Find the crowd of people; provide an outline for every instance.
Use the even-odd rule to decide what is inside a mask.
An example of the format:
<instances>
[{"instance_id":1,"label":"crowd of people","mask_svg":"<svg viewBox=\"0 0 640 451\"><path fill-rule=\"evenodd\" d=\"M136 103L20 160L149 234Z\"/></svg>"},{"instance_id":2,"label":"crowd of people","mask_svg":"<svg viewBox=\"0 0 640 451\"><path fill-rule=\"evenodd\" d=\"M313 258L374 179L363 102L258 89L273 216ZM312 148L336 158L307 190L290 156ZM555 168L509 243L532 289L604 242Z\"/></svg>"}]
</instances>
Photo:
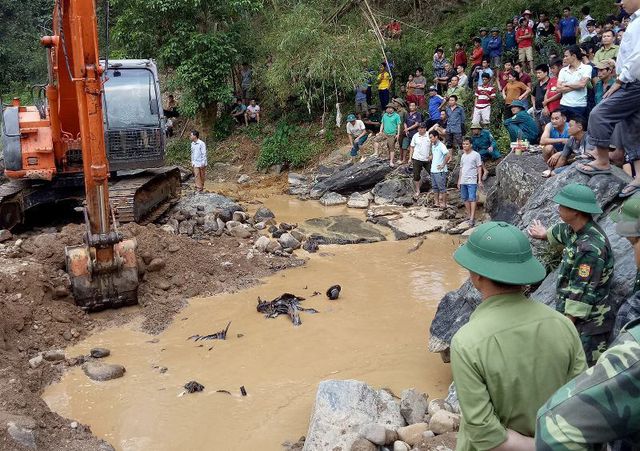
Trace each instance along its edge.
<instances>
[{"instance_id":1,"label":"crowd of people","mask_svg":"<svg viewBox=\"0 0 640 451\"><path fill-rule=\"evenodd\" d=\"M456 42L450 59L442 45L436 48L431 62L432 76L427 76L423 67L417 67L406 81L397 86L393 63L385 60L368 82L355 87L355 109L347 118L347 133L352 144L351 155L353 163L361 156L363 144L373 141L373 154L387 153L390 166L405 165L412 168L415 181L423 169L431 173L433 190L438 194L435 206L443 206L440 188L444 172L444 186L449 164L475 162L464 170L479 172L479 180L475 189L464 189L464 201L475 202L477 189L487 174L484 161L499 158L510 149L500 149L490 129L502 124L512 143L518 143L523 147L538 146L549 169L542 174L550 178L577 160L583 161L578 167L581 172L592 174L610 172L610 161L624 168L635 179L619 193L624 198L640 190L640 112L640 85L637 81L640 35L631 23L635 9L633 2L626 1L626 8L618 2L618 12L598 21L591 17L589 6L582 7L580 19L574 17L570 7L565 7L562 14L552 17L542 11L536 17L529 9L507 22L505 27L481 28L468 50L463 42ZM448 156L442 169L430 163L434 157L425 138L414 139L415 135L437 137L438 143L443 143ZM463 158L465 141L470 143L473 158ZM479 155L482 163L477 169L475 153ZM472 214L468 221L472 226L475 221ZM372 98L377 87L377 102ZM417 184L416 197L420 194Z\"/></svg>"}]
</instances>

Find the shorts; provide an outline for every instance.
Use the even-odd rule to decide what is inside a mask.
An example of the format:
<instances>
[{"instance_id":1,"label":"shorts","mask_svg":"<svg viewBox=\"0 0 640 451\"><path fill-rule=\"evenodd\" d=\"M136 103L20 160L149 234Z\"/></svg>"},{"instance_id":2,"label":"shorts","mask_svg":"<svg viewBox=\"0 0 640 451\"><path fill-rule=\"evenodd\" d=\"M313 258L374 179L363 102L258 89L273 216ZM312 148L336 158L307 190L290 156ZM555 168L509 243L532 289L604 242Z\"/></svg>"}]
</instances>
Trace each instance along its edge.
<instances>
[{"instance_id":1,"label":"shorts","mask_svg":"<svg viewBox=\"0 0 640 451\"><path fill-rule=\"evenodd\" d=\"M481 109L474 106L472 121L472 123L490 124L491 106L488 106Z\"/></svg>"},{"instance_id":2,"label":"shorts","mask_svg":"<svg viewBox=\"0 0 640 451\"><path fill-rule=\"evenodd\" d=\"M519 48L518 51L519 57L519 61L523 63L527 61L532 62L533 60L533 52L532 47L526 47L524 48Z\"/></svg>"},{"instance_id":3,"label":"shorts","mask_svg":"<svg viewBox=\"0 0 640 451\"><path fill-rule=\"evenodd\" d=\"M460 195L462 200L466 202L477 202L477 184L460 184Z\"/></svg>"},{"instance_id":4,"label":"shorts","mask_svg":"<svg viewBox=\"0 0 640 451\"><path fill-rule=\"evenodd\" d=\"M401 147L403 150L407 150L409 148L412 138L412 136L404 136L402 140Z\"/></svg>"},{"instance_id":5,"label":"shorts","mask_svg":"<svg viewBox=\"0 0 640 451\"><path fill-rule=\"evenodd\" d=\"M355 109L356 113L367 113L369 108L366 100L361 100L363 101L356 101L355 105Z\"/></svg>"},{"instance_id":6,"label":"shorts","mask_svg":"<svg viewBox=\"0 0 640 451\"><path fill-rule=\"evenodd\" d=\"M368 137L367 133L359 139L354 139L354 143L350 151L350 155L351 157L355 157L357 156L361 146L365 143L368 138Z\"/></svg>"},{"instance_id":7,"label":"shorts","mask_svg":"<svg viewBox=\"0 0 640 451\"><path fill-rule=\"evenodd\" d=\"M432 171L431 175L432 189L435 193L446 193L447 172L433 173Z\"/></svg>"},{"instance_id":8,"label":"shorts","mask_svg":"<svg viewBox=\"0 0 640 451\"><path fill-rule=\"evenodd\" d=\"M421 179L421 174L423 167L428 173L430 170L430 165L428 161L424 161L413 159L412 158L413 176L413 180L418 183Z\"/></svg>"},{"instance_id":9,"label":"shorts","mask_svg":"<svg viewBox=\"0 0 640 451\"><path fill-rule=\"evenodd\" d=\"M395 149L396 139L396 135L388 135L384 133L378 133L373 140L376 143L386 143L387 148L389 152L393 152Z\"/></svg>"}]
</instances>

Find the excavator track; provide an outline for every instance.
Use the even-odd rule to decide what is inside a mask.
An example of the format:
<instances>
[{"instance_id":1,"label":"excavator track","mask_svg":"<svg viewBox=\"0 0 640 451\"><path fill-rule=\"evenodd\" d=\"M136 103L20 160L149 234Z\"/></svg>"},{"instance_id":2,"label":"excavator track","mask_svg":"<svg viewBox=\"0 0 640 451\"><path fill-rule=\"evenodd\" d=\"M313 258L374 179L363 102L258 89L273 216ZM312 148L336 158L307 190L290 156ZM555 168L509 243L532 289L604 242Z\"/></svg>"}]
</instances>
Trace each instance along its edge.
<instances>
[{"instance_id":1,"label":"excavator track","mask_svg":"<svg viewBox=\"0 0 640 451\"><path fill-rule=\"evenodd\" d=\"M181 186L180 173L178 167L166 167L162 168L149 169L138 175L122 177L109 186L110 200L115 209L118 221L122 223L131 222L136 222L144 225L152 222L165 212L180 196Z\"/></svg>"},{"instance_id":2,"label":"excavator track","mask_svg":"<svg viewBox=\"0 0 640 451\"><path fill-rule=\"evenodd\" d=\"M24 213L24 205L22 195L23 190L29 187L27 182L23 180L13 180L0 185L0 229L6 229L10 230L23 221Z\"/></svg>"}]
</instances>

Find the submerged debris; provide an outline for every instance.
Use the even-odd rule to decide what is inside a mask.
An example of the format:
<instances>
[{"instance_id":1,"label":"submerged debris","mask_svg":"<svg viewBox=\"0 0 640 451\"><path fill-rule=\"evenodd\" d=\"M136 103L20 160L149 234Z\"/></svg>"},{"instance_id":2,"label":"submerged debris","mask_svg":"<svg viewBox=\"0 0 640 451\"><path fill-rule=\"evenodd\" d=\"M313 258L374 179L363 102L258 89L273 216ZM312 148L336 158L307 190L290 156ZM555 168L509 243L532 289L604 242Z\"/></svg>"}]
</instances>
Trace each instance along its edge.
<instances>
[{"instance_id":1,"label":"submerged debris","mask_svg":"<svg viewBox=\"0 0 640 451\"><path fill-rule=\"evenodd\" d=\"M184 385L184 387L188 393L201 392L205 387L201 384L195 381L190 381Z\"/></svg>"},{"instance_id":2,"label":"submerged debris","mask_svg":"<svg viewBox=\"0 0 640 451\"><path fill-rule=\"evenodd\" d=\"M334 285L327 289L326 295L330 300L334 300L338 299L339 295L340 295L341 287L340 285Z\"/></svg>"},{"instance_id":3,"label":"submerged debris","mask_svg":"<svg viewBox=\"0 0 640 451\"><path fill-rule=\"evenodd\" d=\"M231 392L227 391L229 390L220 389L215 391L217 392L215 393L222 393L226 394L231 395Z\"/></svg>"},{"instance_id":4,"label":"submerged debris","mask_svg":"<svg viewBox=\"0 0 640 451\"><path fill-rule=\"evenodd\" d=\"M215 333L203 336L197 334L189 337L188 338L187 340L193 339L194 341L205 340L210 340L215 339L226 340L226 336L231 323L231 320L227 325L225 329Z\"/></svg>"},{"instance_id":5,"label":"submerged debris","mask_svg":"<svg viewBox=\"0 0 640 451\"><path fill-rule=\"evenodd\" d=\"M266 318L274 318L282 314L287 314L295 326L302 324L298 313L301 311L312 313L319 313L318 311L312 308L304 308L300 306L300 302L306 298L298 297L289 293L285 293L271 301L263 301L258 297L257 311L264 314Z\"/></svg>"},{"instance_id":6,"label":"submerged debris","mask_svg":"<svg viewBox=\"0 0 640 451\"><path fill-rule=\"evenodd\" d=\"M241 385L240 390L242 396L247 396L247 394L246 390L244 386L242 386Z\"/></svg>"}]
</instances>

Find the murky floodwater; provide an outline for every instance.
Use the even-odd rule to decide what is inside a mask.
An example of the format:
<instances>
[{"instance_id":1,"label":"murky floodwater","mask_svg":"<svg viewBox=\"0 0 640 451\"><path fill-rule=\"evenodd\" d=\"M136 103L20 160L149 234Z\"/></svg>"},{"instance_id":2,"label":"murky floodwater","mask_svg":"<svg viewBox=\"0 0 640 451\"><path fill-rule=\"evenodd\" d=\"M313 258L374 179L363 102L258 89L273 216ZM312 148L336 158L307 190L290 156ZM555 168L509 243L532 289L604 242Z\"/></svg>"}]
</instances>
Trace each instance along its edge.
<instances>
[{"instance_id":1,"label":"murky floodwater","mask_svg":"<svg viewBox=\"0 0 640 451\"><path fill-rule=\"evenodd\" d=\"M69 371L60 383L48 387L43 396L52 410L90 425L94 433L121 450L279 450L283 441L305 435L318 381L329 378L362 380L377 387L389 387L397 393L411 386L435 396L443 396L451 379L450 370L438 356L427 352L428 327L439 299L445 292L458 287L466 274L450 258L459 240L431 234L416 252L407 253L416 241L386 242L365 245L321 247L322 254L313 254L305 267L288 270L266 279L264 284L238 293L193 300L165 332L154 338L139 331L135 324L98 333L66 352L69 356L87 352L93 346L106 346L113 352L106 361L123 364L128 370L122 379L101 383L90 381L78 367ZM272 299L285 291L308 298L303 304L321 311L317 314L301 313L302 325L295 328L286 316L268 320L255 311L256 298ZM304 203L282 196L265 200L280 221L294 222L328 214L340 214L341 207L324 208L314 203ZM195 334L209 334L224 328L232 320L227 341L194 342L186 339ZM180 396L182 385L193 379L206 386L204 392ZM344 287L339 301L328 301L324 294L327 287L337 283ZM240 396L240 386L245 386L249 396ZM163 375L157 367L169 368ZM215 392L227 389L232 395ZM311 297L315 290L323 295Z\"/></svg>"}]
</instances>

